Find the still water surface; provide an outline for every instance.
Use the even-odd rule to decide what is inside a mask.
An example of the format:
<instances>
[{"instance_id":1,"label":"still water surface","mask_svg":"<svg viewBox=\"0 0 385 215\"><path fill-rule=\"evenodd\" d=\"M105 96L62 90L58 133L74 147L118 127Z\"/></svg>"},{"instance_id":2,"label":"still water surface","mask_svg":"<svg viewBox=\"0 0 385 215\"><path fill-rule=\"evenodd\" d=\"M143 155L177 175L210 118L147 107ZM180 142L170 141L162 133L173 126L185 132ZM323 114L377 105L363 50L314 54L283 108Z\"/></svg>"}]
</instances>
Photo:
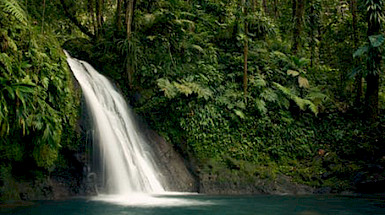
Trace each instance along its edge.
<instances>
[{"instance_id":1,"label":"still water surface","mask_svg":"<svg viewBox=\"0 0 385 215\"><path fill-rule=\"evenodd\" d=\"M98 199L80 198L62 201L40 201L30 206L4 210L0 212L5 214L26 215L36 215L40 214L49 215L82 215L86 214L95 215L372 215L385 214L385 200L384 196L368 196L364 197L338 196L216 196L194 195L180 195L176 196L166 196L147 198L136 197L127 199L121 199L113 197L98 197Z\"/></svg>"}]
</instances>

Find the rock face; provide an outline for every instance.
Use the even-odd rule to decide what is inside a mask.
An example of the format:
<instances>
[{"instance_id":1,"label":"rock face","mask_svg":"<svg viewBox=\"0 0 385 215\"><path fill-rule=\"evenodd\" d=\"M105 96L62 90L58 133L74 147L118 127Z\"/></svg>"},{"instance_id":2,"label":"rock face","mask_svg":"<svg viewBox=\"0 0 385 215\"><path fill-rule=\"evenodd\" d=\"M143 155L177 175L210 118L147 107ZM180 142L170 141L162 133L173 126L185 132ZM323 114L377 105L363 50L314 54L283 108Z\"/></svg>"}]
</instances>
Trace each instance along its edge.
<instances>
[{"instance_id":1,"label":"rock face","mask_svg":"<svg viewBox=\"0 0 385 215\"><path fill-rule=\"evenodd\" d=\"M200 188L199 192L207 194L222 195L233 195L256 194L262 194L285 195L304 195L311 194L315 191L313 188L307 186L293 183L288 176L279 175L274 179L263 179L256 177L252 179L237 176L233 177L203 174L201 174L200 181Z\"/></svg>"},{"instance_id":2,"label":"rock face","mask_svg":"<svg viewBox=\"0 0 385 215\"><path fill-rule=\"evenodd\" d=\"M188 168L189 164L180 154L175 151L172 145L168 143L160 136L156 132L147 129L145 132L145 136L147 137L149 143L153 150L154 154L154 160L157 162L163 177L163 181L166 182L166 191L189 192L198 192L199 185L198 180L192 173L192 171Z\"/></svg>"},{"instance_id":3,"label":"rock face","mask_svg":"<svg viewBox=\"0 0 385 215\"><path fill-rule=\"evenodd\" d=\"M82 196L86 195L83 180L81 166L83 165L75 159L77 158L68 158L64 156L63 160L65 159L68 164L69 165L58 167L50 173L42 172L40 176L41 177L29 178L22 180L17 179L19 178L9 177L4 181L4 187L0 188L0 205L2 201L20 201L43 200L54 200L70 198L70 197L82 195Z\"/></svg>"}]
</instances>

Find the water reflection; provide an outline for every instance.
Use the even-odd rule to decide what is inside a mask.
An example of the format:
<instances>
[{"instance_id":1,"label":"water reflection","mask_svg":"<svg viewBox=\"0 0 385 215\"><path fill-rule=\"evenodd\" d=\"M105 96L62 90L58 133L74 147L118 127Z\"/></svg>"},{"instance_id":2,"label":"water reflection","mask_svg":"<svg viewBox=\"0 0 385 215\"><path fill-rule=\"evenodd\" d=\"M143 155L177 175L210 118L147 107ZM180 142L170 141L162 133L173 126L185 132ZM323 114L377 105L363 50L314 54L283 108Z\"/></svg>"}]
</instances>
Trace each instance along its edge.
<instances>
[{"instance_id":1,"label":"water reflection","mask_svg":"<svg viewBox=\"0 0 385 215\"><path fill-rule=\"evenodd\" d=\"M195 195L169 195L165 196L133 196L129 197L117 196L100 196L92 199L86 198L61 201L50 201L36 202L35 205L8 210L5 214L26 215L50 214L57 215L81 215L85 214L100 215L118 215L122 214L131 215L378 215L385 214L385 201L383 196L371 197L317 196L217 196Z\"/></svg>"}]
</instances>

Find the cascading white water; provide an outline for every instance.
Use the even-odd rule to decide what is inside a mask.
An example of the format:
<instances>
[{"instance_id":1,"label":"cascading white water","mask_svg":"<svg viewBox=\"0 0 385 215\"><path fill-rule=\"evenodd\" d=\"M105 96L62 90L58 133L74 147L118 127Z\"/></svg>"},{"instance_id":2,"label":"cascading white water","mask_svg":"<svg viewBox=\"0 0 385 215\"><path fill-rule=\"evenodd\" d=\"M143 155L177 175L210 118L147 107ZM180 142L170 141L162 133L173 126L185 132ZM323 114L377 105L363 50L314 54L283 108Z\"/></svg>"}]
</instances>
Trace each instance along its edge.
<instances>
[{"instance_id":1,"label":"cascading white water","mask_svg":"<svg viewBox=\"0 0 385 215\"><path fill-rule=\"evenodd\" d=\"M150 148L144 139L137 130L133 120L133 116L124 99L113 86L108 79L101 75L90 65L86 62L72 58L66 53L67 57L67 61L71 68L82 89L88 107L91 112L95 134L99 144L101 159L103 159L103 163L105 174L106 190L107 194L124 195L130 195L137 193L157 194L165 192L159 177L156 164L151 157Z\"/></svg>"}]
</instances>

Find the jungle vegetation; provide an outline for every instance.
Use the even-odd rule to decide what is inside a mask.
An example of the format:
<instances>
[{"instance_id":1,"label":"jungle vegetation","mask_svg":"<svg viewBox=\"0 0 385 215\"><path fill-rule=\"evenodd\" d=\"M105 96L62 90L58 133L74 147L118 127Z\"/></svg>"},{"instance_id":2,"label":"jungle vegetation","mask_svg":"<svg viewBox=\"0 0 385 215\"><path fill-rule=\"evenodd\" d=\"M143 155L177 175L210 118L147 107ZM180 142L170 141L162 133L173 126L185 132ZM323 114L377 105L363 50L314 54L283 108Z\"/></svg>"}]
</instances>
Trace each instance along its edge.
<instances>
[{"instance_id":1,"label":"jungle vegetation","mask_svg":"<svg viewBox=\"0 0 385 215\"><path fill-rule=\"evenodd\" d=\"M22 178L26 175L44 177L60 165L61 150L74 150L83 144L79 139L75 126L79 117L80 95L76 90L62 51L63 47L77 57L88 61L104 74L115 81L134 109L151 127L165 138L188 159L204 171L227 171L234 175L242 172L251 177L260 176L273 178L278 174L289 175L297 182L317 187L328 186L338 191L352 188L358 174L385 178L384 169L368 167L385 165L384 122L385 96L383 81L384 17L384 0L272 0L89 0L85 1L65 0L0 0L0 136L0 168L1 194L10 193L4 190L11 178ZM23 171L15 171L17 167Z\"/></svg>"}]
</instances>

